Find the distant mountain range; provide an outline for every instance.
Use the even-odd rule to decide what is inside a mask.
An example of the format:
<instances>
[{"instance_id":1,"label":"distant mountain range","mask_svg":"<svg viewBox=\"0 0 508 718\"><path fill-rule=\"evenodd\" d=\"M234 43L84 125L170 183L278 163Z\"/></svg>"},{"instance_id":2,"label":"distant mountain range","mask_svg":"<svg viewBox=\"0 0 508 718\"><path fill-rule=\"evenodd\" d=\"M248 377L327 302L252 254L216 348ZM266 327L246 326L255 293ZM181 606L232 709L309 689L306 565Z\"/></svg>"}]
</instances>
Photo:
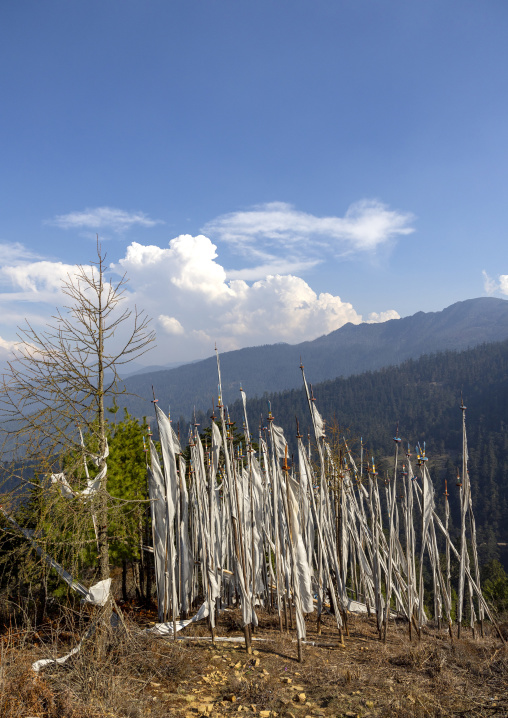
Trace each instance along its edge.
<instances>
[{"instance_id":1,"label":"distant mountain range","mask_svg":"<svg viewBox=\"0 0 508 718\"><path fill-rule=\"evenodd\" d=\"M345 377L398 364L406 360L441 351L467 349L486 343L496 342L508 339L508 300L486 297L458 302L439 312L419 312L409 317L382 323L353 325L349 323L325 336L295 345L283 344L266 345L227 352L220 356L223 387L223 402L232 404L239 396L239 387L243 387L249 397L261 396L266 392L278 392L301 386L300 361L304 364L308 381L315 383L338 377ZM194 409L206 411L211 407L213 398L217 396L217 369L215 357L170 369L142 372L125 379L126 390L138 396L125 396L121 402L134 416L152 415L152 385L161 406L167 411L170 406L172 417L189 417Z\"/></svg>"}]
</instances>

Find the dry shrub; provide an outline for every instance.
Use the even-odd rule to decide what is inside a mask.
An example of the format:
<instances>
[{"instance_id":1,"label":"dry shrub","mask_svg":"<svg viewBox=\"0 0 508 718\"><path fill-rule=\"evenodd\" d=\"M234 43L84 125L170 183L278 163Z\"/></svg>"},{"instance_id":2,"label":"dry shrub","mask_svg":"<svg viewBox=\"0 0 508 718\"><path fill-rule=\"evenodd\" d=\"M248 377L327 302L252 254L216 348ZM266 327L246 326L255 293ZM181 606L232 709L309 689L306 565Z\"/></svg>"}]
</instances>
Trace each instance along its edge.
<instances>
[{"instance_id":1,"label":"dry shrub","mask_svg":"<svg viewBox=\"0 0 508 718\"><path fill-rule=\"evenodd\" d=\"M278 700L278 693L280 686L277 680L271 676L264 678L258 676L251 678L246 678L230 677L224 687L224 696L231 695L235 695L237 701L243 704L248 705L254 704L259 709L269 710L274 708Z\"/></svg>"},{"instance_id":2,"label":"dry shrub","mask_svg":"<svg viewBox=\"0 0 508 718\"><path fill-rule=\"evenodd\" d=\"M402 700L393 700L387 705L381 706L377 716L380 718L429 718L429 716L436 718L440 716L450 716L449 712L436 705L425 696L422 701L415 704Z\"/></svg>"},{"instance_id":3,"label":"dry shrub","mask_svg":"<svg viewBox=\"0 0 508 718\"><path fill-rule=\"evenodd\" d=\"M152 682L164 683L166 690L173 690L188 672L187 650L179 643L175 644L169 641L162 641L137 633L119 630L113 641L109 635L103 636L99 632L87 641L77 656L62 667L52 669L54 685L59 687L68 686L83 704L93 705L98 704L114 705L118 714L134 718L151 696L145 696L144 688Z\"/></svg>"},{"instance_id":4,"label":"dry shrub","mask_svg":"<svg viewBox=\"0 0 508 718\"><path fill-rule=\"evenodd\" d=\"M411 670L422 671L426 671L430 677L438 675L441 671L446 663L447 657L442 650L435 646L427 644L419 644L411 646L403 653L393 657L388 661L393 665L402 667L406 667Z\"/></svg>"},{"instance_id":5,"label":"dry shrub","mask_svg":"<svg viewBox=\"0 0 508 718\"><path fill-rule=\"evenodd\" d=\"M25 718L25 716L43 716L47 718L71 718L77 715L71 704L71 697L67 691L61 692L55 692L44 679L35 674L31 669L22 669L18 666L10 666L15 670L7 670L1 681L0 698L0 715L4 718Z\"/></svg>"},{"instance_id":6,"label":"dry shrub","mask_svg":"<svg viewBox=\"0 0 508 718\"><path fill-rule=\"evenodd\" d=\"M61 665L49 664L39 675L32 670L31 663L41 657L40 651L18 645L10 645L2 650L0 676L0 717L5 718L25 718L30 715L45 718L101 718L108 714L103 707L114 707L114 715L129 718L139 718L146 715L154 716L167 714L162 705L154 702L153 692L146 688L154 681L169 691L174 690L182 678L189 675L188 650L179 643L164 641L139 633L139 629L127 630L120 626L114 630L100 621L93 635L84 640L80 651ZM43 657L60 657L76 645L75 634L66 630L54 632L51 642L45 643ZM67 625L69 620L67 615L60 626Z\"/></svg>"}]
</instances>

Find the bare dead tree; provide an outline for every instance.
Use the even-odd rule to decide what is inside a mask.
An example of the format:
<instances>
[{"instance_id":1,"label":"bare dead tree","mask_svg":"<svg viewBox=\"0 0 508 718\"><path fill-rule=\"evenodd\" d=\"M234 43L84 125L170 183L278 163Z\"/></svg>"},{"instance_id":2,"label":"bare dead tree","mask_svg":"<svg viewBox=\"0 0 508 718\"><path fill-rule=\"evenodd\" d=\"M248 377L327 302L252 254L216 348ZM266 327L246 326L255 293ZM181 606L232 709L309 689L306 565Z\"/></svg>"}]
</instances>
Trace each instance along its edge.
<instances>
[{"instance_id":1,"label":"bare dead tree","mask_svg":"<svg viewBox=\"0 0 508 718\"><path fill-rule=\"evenodd\" d=\"M69 304L57 312L42 331L27 322L19 331L15 354L1 382L0 410L9 453L23 483L34 469L51 473L61 468L62 456L75 455L76 459L76 477L80 477L78 463L83 467L83 458L92 457L92 450L81 446L80 429L88 435L88 447L93 447L99 474L105 466L107 441L105 412L108 404L125 391L118 373L122 366L139 357L152 348L155 334L145 313L126 306L125 288L127 281L125 275L115 282L107 276L106 256L97 240L97 258L89 265L81 265L61 286ZM109 577L108 520L108 499L105 473L94 499L100 579Z\"/></svg>"}]
</instances>

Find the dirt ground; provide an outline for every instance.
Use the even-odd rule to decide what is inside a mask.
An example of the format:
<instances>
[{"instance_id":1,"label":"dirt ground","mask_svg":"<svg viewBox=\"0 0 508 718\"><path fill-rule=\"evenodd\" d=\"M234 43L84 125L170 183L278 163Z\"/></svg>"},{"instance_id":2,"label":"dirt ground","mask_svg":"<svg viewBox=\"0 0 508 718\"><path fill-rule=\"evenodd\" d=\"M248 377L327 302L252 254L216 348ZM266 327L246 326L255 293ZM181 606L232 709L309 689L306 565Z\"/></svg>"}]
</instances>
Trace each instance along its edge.
<instances>
[{"instance_id":1,"label":"dirt ground","mask_svg":"<svg viewBox=\"0 0 508 718\"><path fill-rule=\"evenodd\" d=\"M393 716L508 716L508 652L489 624L484 638L474 640L469 630L463 631L462 638L451 643L447 631L428 626L420 639L409 640L406 622L390 621L386 644L379 641L374 618L349 616L349 633L342 648L333 616L325 616L320 637L316 635L316 615L307 617L307 641L326 645L304 645L302 663L298 663L295 630L280 634L276 614L263 613L254 636L252 656L246 654L243 642L216 641L215 646L203 639L210 635L206 623L191 625L178 634L179 640L154 638L141 631L155 622L154 614L132 606L125 610L127 633L101 636L100 631L85 642L80 652L63 665L46 667L39 675L32 672L31 663L39 658L62 655L75 646L83 632L72 626L69 616L30 632L7 630L2 638L0 676L0 717L7 718L105 718L180 717L250 715L260 718L320 716L376 717ZM217 632L221 638L242 638L239 613L227 610L220 617Z\"/></svg>"}]
</instances>

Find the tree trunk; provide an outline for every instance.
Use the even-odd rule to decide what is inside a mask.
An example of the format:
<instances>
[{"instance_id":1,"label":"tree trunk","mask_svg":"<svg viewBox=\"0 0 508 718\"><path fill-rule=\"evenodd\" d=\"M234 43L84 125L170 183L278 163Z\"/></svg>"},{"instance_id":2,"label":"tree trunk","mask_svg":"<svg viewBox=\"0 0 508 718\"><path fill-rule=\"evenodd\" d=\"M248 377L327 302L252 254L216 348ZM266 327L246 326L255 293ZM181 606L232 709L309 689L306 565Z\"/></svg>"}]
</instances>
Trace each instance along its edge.
<instances>
[{"instance_id":1,"label":"tree trunk","mask_svg":"<svg viewBox=\"0 0 508 718\"><path fill-rule=\"evenodd\" d=\"M100 255L99 264L98 327L98 414L99 436L99 456L105 457L107 443L106 432L106 425L104 403L104 344L103 287L103 259ZM101 581L109 577L108 514L107 495L106 491L107 481L107 474L106 472L100 486L99 498L98 523L99 568ZM106 466L106 459L102 458L98 467L101 472Z\"/></svg>"},{"instance_id":2,"label":"tree trunk","mask_svg":"<svg viewBox=\"0 0 508 718\"><path fill-rule=\"evenodd\" d=\"M123 559L122 562L122 598L125 603L128 599L127 588L127 572L128 568L127 564L127 560Z\"/></svg>"}]
</instances>

